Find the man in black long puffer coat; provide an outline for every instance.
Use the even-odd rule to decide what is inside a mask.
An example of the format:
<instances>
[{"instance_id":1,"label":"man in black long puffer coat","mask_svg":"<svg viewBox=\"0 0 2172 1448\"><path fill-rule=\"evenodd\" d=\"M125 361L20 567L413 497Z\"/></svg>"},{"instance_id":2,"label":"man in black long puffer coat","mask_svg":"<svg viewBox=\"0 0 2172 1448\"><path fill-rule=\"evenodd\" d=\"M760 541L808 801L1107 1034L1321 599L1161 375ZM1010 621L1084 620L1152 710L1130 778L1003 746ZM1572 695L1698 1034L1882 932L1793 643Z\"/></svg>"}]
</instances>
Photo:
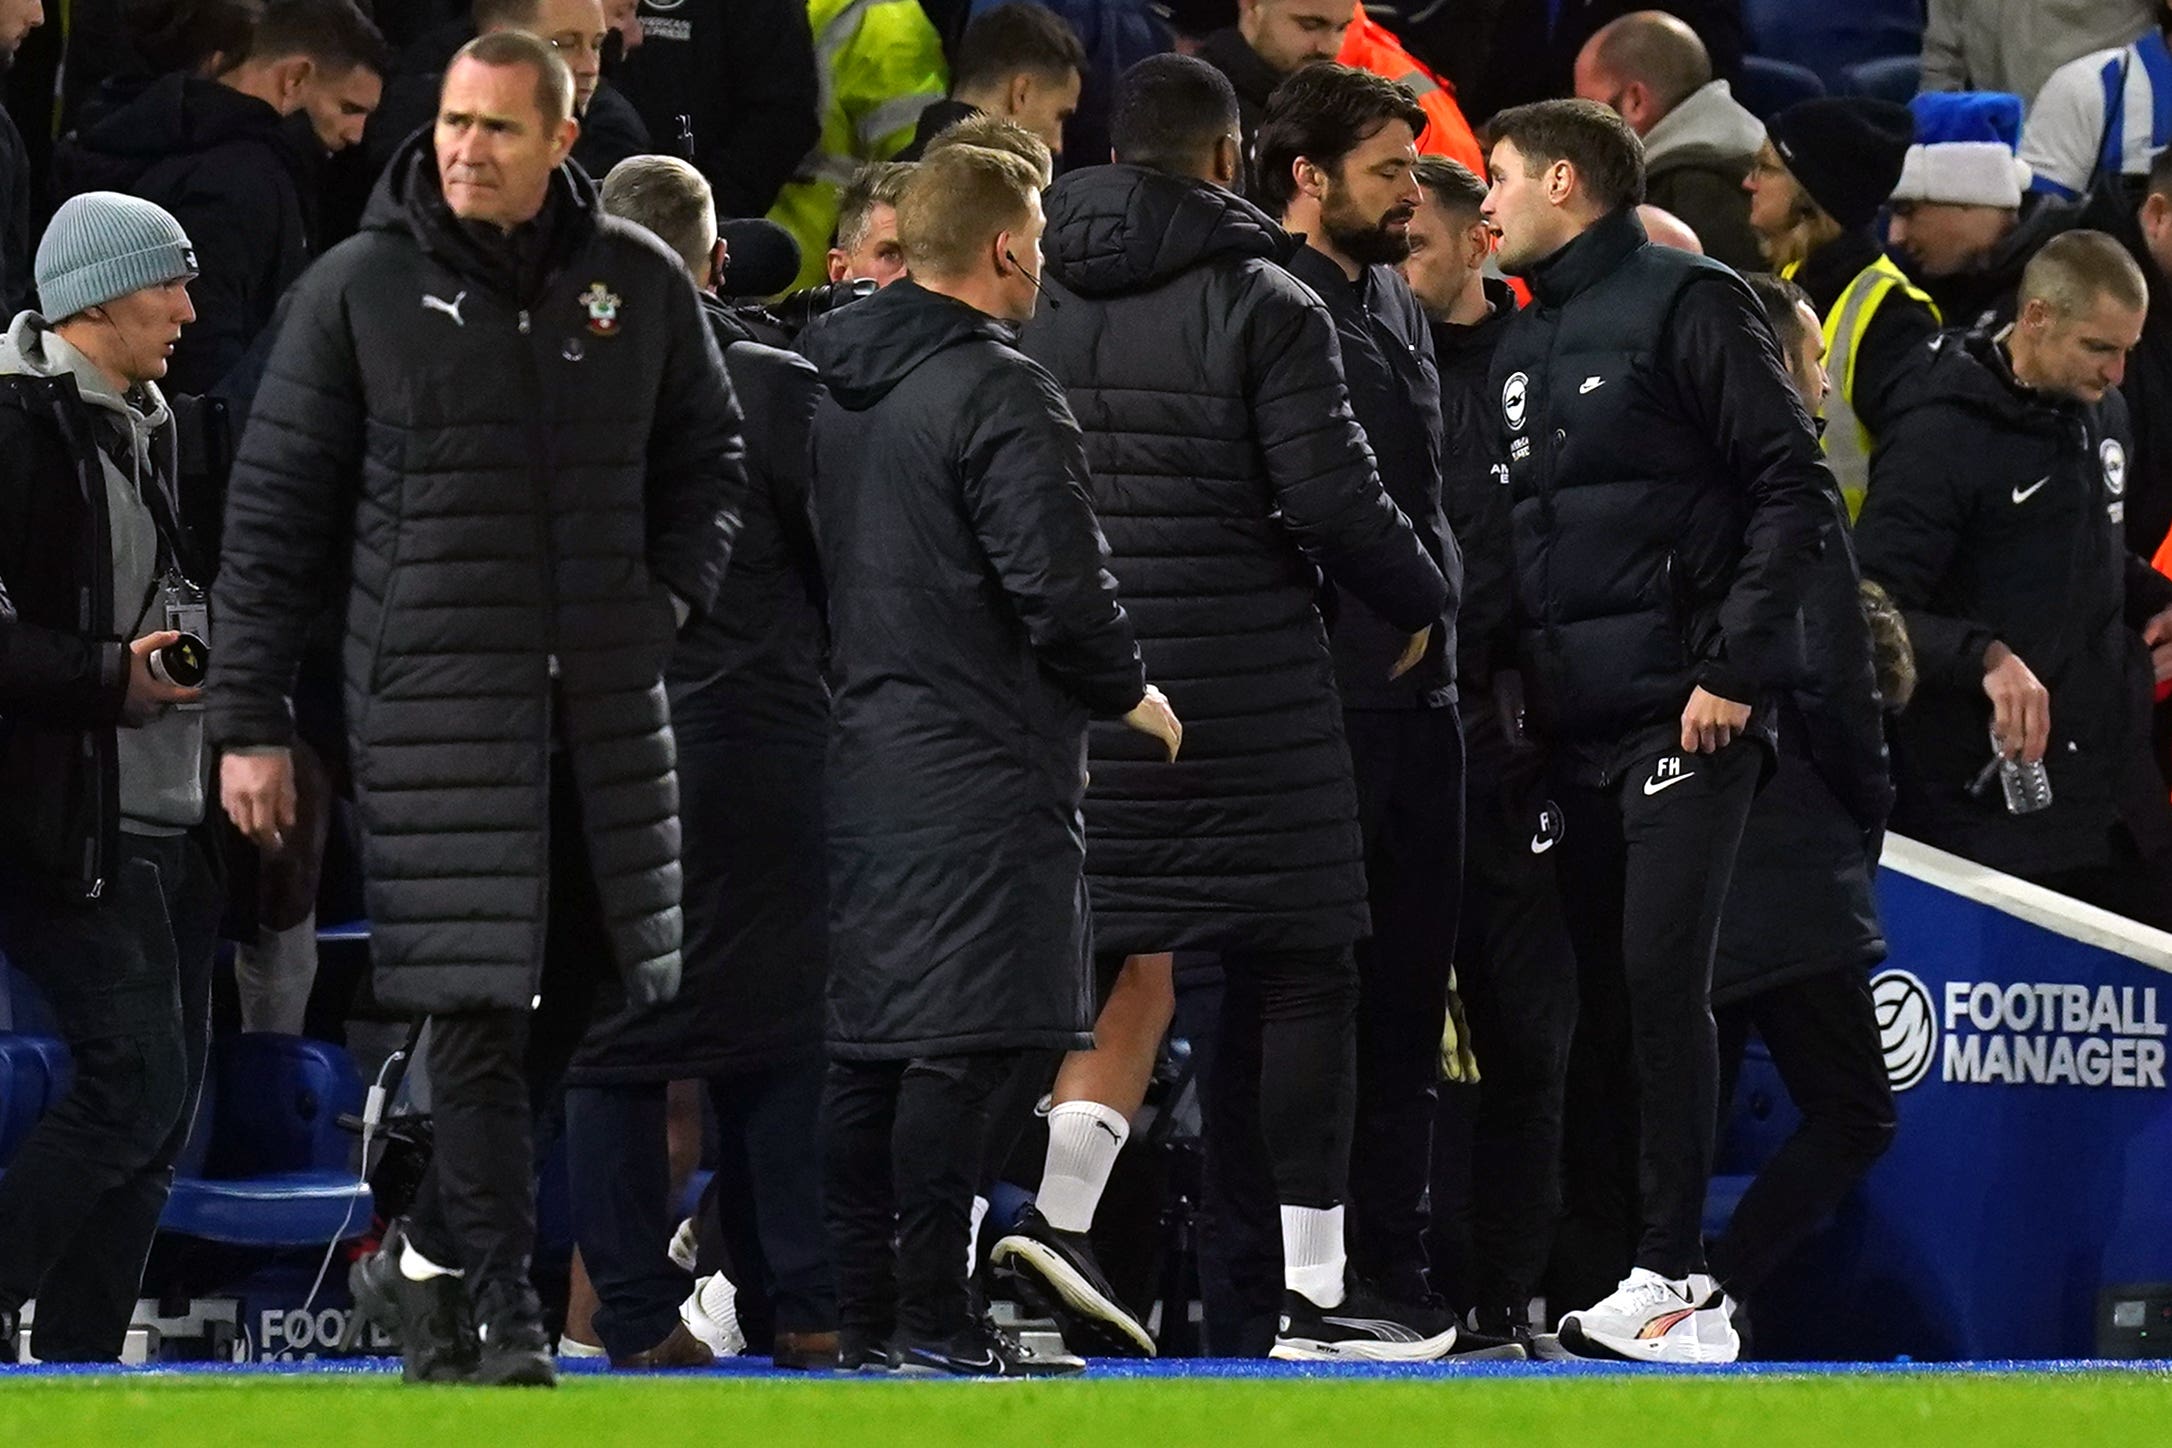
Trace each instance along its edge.
<instances>
[{"instance_id":1,"label":"man in black long puffer coat","mask_svg":"<svg viewBox=\"0 0 2172 1448\"><path fill-rule=\"evenodd\" d=\"M1297 242L1232 189L1240 163L1236 98L1226 78L1204 62L1170 55L1143 61L1124 76L1112 118L1120 164L1075 173L1051 191L1053 311L1028 328L1027 347L1065 383L1087 433L1096 500L1153 669L1191 723L1185 761L1167 770L1114 730L1094 731L1088 863L1104 957L1172 950L1220 952L1230 1005L1211 1095L1228 1108L1208 1124L1216 1169L1265 1156L1273 1181L1246 1215L1280 1216L1283 1267L1266 1307L1287 1314L1277 1356L1436 1357L1454 1345L1454 1328L1346 1297L1341 1205L1353 1129L1353 944L1367 929L1366 884L1352 767L1318 595L1321 570L1410 635L1437 621L1448 592L1440 570L1383 489L1352 413L1328 309L1281 266ZM997 1246L1087 1314L1130 1334L1076 1286L1095 1277L1082 1237L1115 1149L1074 1146L1068 1115L1099 1116L1111 1143L1138 1097L1083 1093L1070 1089L1099 1050L1060 1077L1038 1215Z\"/></svg>"},{"instance_id":2,"label":"man in black long puffer coat","mask_svg":"<svg viewBox=\"0 0 2172 1448\"><path fill-rule=\"evenodd\" d=\"M1089 1045L1089 927L1082 813L1088 716L1125 720L1174 758L1179 726L1160 693L1149 688L1090 502L1083 440L1056 382L1013 348L1010 326L1033 313L1043 223L1035 168L1013 155L959 145L921 163L900 205L900 235L914 276L817 322L804 343L829 388L813 430L813 517L830 607L832 711L828 779L830 937L827 1209L838 1276L841 1361L850 1368L880 1359L884 1338L906 1372L1003 1377L1084 1365L1037 1359L972 1317L965 1280L970 1204L981 1179L989 1102L1028 1055Z\"/></svg>"},{"instance_id":3,"label":"man in black long puffer coat","mask_svg":"<svg viewBox=\"0 0 2172 1448\"><path fill-rule=\"evenodd\" d=\"M437 1148L407 1224L350 1274L360 1310L398 1332L413 1379L549 1383L554 1371L528 1270L534 1230L532 1101L546 1099L580 1039L605 963L616 960L634 1002L668 999L677 989L681 937L678 796L663 675L679 616L708 610L728 559L743 482L737 407L683 265L646 231L598 214L593 184L566 160L574 139L571 74L544 41L509 31L470 43L448 70L438 126L403 149L375 196L362 234L329 253L303 281L271 354L230 487L209 708L228 814L261 845L294 827L288 696L322 578L350 548L345 672L379 999L428 1015Z\"/></svg>"}]
</instances>

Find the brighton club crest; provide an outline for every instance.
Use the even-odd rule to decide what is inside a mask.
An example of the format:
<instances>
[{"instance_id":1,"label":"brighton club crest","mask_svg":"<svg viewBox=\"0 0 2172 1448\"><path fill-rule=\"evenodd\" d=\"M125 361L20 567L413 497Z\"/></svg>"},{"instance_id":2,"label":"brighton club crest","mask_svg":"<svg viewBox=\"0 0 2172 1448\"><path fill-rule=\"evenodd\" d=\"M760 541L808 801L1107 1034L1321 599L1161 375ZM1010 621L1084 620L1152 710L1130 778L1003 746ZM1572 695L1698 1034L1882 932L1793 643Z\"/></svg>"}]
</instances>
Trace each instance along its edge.
<instances>
[{"instance_id":1,"label":"brighton club crest","mask_svg":"<svg viewBox=\"0 0 2172 1448\"><path fill-rule=\"evenodd\" d=\"M595 336L613 336L619 329L619 313L622 306L622 298L608 289L601 281L593 284L576 299L587 310L588 330Z\"/></svg>"}]
</instances>

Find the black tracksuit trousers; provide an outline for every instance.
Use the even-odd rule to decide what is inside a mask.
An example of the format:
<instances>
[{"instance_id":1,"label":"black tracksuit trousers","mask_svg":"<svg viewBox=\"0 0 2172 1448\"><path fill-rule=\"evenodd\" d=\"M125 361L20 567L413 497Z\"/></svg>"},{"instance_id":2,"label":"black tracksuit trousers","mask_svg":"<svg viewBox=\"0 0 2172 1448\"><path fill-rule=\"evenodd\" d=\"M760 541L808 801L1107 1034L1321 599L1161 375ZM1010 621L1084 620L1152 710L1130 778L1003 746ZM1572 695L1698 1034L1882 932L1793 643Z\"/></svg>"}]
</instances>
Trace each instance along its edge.
<instances>
[{"instance_id":1,"label":"black tracksuit trousers","mask_svg":"<svg viewBox=\"0 0 2172 1448\"><path fill-rule=\"evenodd\" d=\"M551 1114L556 1090L590 1021L599 989L616 968L588 855L569 761L559 755L551 761L548 908L539 1006L432 1015L427 1049L435 1146L409 1217L409 1237L416 1248L435 1263L464 1270L471 1303L482 1325L534 1317L538 1311L529 1272L536 1230L535 1181L539 1144L536 1124Z\"/></svg>"},{"instance_id":2,"label":"black tracksuit trousers","mask_svg":"<svg viewBox=\"0 0 2172 1448\"><path fill-rule=\"evenodd\" d=\"M1347 1246L1351 1270L1396 1300L1421 1301L1428 1295L1426 1234L1441 1041L1460 910L1464 812L1464 746L1457 712L1453 705L1429 709L1344 711L1357 786L1373 933L1354 947L1358 978L1356 1124L1351 1146Z\"/></svg>"},{"instance_id":3,"label":"black tracksuit trousers","mask_svg":"<svg viewBox=\"0 0 2172 1448\"><path fill-rule=\"evenodd\" d=\"M969 1326L971 1310L966 1263L972 1201L986 1173L991 1111L1017 1078L1023 1056L1045 1061L1046 1052L1001 1051L900 1060L832 1060L825 1089L825 1207L837 1280L839 1329L879 1345L896 1336L927 1345L945 1343Z\"/></svg>"},{"instance_id":4,"label":"black tracksuit trousers","mask_svg":"<svg viewBox=\"0 0 2172 1448\"><path fill-rule=\"evenodd\" d=\"M1711 1249L1711 1271L1737 1300L1749 1297L1790 1253L1829 1217L1891 1143L1896 1127L1896 1109L1884 1061L1866 967L1852 965L1784 983L1716 1011L1721 1061L1721 1104L1730 1103L1750 1031L1761 1037L1802 1120L1798 1128L1759 1172L1738 1206L1725 1236Z\"/></svg>"},{"instance_id":5,"label":"black tracksuit trousers","mask_svg":"<svg viewBox=\"0 0 2172 1448\"><path fill-rule=\"evenodd\" d=\"M1710 756L1669 751L1640 757L1599 782L1557 761L1556 795L1564 816L1563 836L1555 851L1561 893L1579 972L1580 1019L1569 1084L1567 1128L1564 1133L1565 1207L1555 1278L1562 1311L1582 1307L1608 1293L1629 1266L1641 1266L1674 1280L1705 1269L1701 1225L1716 1133L1719 1071L1716 1030L1709 999L1717 935L1744 826L1768 756L1764 743L1747 737ZM1626 1183L1615 1168L1624 1150L1619 1082L1634 1083L1634 1176ZM1622 1220L1641 1223L1629 1261L1616 1259L1607 1246Z\"/></svg>"}]
</instances>

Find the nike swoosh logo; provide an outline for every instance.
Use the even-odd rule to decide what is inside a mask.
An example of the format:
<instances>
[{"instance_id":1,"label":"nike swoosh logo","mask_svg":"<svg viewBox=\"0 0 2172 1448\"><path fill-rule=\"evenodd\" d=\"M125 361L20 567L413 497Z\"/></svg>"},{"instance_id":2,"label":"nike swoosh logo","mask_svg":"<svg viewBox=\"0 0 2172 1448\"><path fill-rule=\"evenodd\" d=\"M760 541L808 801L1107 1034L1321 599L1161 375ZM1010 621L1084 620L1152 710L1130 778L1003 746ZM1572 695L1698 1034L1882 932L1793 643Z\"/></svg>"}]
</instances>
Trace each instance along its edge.
<instances>
[{"instance_id":1,"label":"nike swoosh logo","mask_svg":"<svg viewBox=\"0 0 2172 1448\"><path fill-rule=\"evenodd\" d=\"M1643 786L1643 792L1647 797L1652 796L1695 777L1697 772L1691 771L1663 781L1654 778L1646 781Z\"/></svg>"},{"instance_id":2,"label":"nike swoosh logo","mask_svg":"<svg viewBox=\"0 0 2172 1448\"><path fill-rule=\"evenodd\" d=\"M1604 379L1599 377L1591 377L1584 380L1579 389L1579 395L1587 394L1604 385Z\"/></svg>"},{"instance_id":3,"label":"nike swoosh logo","mask_svg":"<svg viewBox=\"0 0 2172 1448\"><path fill-rule=\"evenodd\" d=\"M2050 481L2050 475L2047 475L2026 489L2016 488L2011 493L2012 502L2016 505L2024 503Z\"/></svg>"},{"instance_id":4,"label":"nike swoosh logo","mask_svg":"<svg viewBox=\"0 0 2172 1448\"><path fill-rule=\"evenodd\" d=\"M1533 835L1530 846L1531 853L1538 855L1548 852L1555 845L1555 840L1541 835Z\"/></svg>"}]
</instances>

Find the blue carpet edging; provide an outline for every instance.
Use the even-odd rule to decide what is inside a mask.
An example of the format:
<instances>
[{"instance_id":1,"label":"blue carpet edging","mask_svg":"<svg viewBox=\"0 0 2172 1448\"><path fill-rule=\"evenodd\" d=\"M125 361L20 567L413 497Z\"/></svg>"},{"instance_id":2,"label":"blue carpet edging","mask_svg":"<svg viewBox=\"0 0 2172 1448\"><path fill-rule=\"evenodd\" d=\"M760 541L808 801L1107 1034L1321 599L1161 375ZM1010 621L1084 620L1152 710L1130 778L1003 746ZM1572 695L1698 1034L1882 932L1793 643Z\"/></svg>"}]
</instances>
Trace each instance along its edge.
<instances>
[{"instance_id":1,"label":"blue carpet edging","mask_svg":"<svg viewBox=\"0 0 2172 1448\"><path fill-rule=\"evenodd\" d=\"M1216 1380L1262 1382L1306 1380L1383 1381L1542 1380L1572 1378L1700 1377L1744 1380L1908 1376L1962 1377L2007 1375L2053 1377L2110 1373L2172 1380L2172 1360L2057 1360L1956 1362L1800 1363L1761 1362L1669 1368L1592 1361L1447 1364L1288 1363L1245 1359L1179 1359L1152 1361L1098 1360L1078 1381ZM0 1367L0 1383L27 1379L166 1378L286 1378L327 1380L382 1377L399 1371L396 1358L353 1358L240 1364L182 1363L131 1368L67 1364ZM613 1374L600 1360L560 1362L561 1375L578 1378L612 1376L631 1381L658 1378L854 1383L894 1382L879 1375L821 1375L775 1369L765 1358L736 1359L711 1369L665 1373Z\"/></svg>"}]
</instances>

